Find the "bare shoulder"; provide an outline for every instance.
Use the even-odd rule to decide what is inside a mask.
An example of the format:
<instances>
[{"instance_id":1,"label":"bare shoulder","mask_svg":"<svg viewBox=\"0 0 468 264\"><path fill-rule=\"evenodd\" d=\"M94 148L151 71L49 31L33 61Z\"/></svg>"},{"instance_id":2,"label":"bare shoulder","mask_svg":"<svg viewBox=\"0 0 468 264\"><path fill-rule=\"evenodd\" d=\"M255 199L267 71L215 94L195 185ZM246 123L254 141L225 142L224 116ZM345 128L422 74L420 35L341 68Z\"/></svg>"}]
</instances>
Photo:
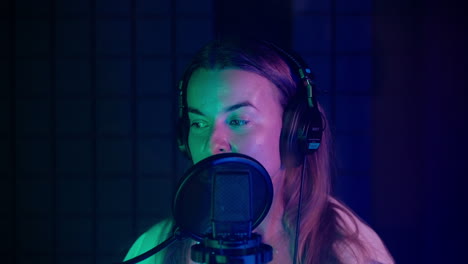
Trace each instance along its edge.
<instances>
[{"instance_id":1,"label":"bare shoulder","mask_svg":"<svg viewBox=\"0 0 468 264\"><path fill-rule=\"evenodd\" d=\"M362 247L357 248L357 246L349 243L340 243L334 245L335 250L343 263L374 263L393 264L394 260L393 259L383 242L375 231L361 219L349 208L341 202L333 198L330 198L331 203L333 204L338 216L338 224L342 231L350 236L355 238L361 242Z\"/></svg>"},{"instance_id":2,"label":"bare shoulder","mask_svg":"<svg viewBox=\"0 0 468 264\"><path fill-rule=\"evenodd\" d=\"M157 223L151 227L145 232L141 235L138 238L133 244L126 256L125 259L126 260L130 259L142 254L151 249L172 235L173 221L169 219L165 219ZM157 254L139 263L144 264L162 263L160 260L160 255Z\"/></svg>"}]
</instances>

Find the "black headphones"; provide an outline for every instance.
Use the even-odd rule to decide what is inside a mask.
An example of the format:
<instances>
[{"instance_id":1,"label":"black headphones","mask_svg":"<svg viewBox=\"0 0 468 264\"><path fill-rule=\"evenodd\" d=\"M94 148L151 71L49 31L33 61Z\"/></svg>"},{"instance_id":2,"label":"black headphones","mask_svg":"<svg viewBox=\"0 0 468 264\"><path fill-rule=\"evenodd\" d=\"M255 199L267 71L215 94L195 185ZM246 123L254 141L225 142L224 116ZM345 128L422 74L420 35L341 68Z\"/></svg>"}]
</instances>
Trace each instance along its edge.
<instances>
[{"instance_id":1,"label":"black headphones","mask_svg":"<svg viewBox=\"0 0 468 264\"><path fill-rule=\"evenodd\" d=\"M317 99L316 101L317 92L311 71L302 58L296 55L294 57L289 53L272 43L262 41L262 43L269 47L281 57L288 65L290 69L297 86L297 92L289 101L284 110L282 128L280 140L280 145L281 161L284 167L296 167L302 164L305 155L312 154L319 148L324 130L322 115L318 108ZM191 74L186 72L179 84L179 109L178 132L178 145L181 152L187 157L191 159L188 143L189 122L188 118L186 96L187 84Z\"/></svg>"}]
</instances>

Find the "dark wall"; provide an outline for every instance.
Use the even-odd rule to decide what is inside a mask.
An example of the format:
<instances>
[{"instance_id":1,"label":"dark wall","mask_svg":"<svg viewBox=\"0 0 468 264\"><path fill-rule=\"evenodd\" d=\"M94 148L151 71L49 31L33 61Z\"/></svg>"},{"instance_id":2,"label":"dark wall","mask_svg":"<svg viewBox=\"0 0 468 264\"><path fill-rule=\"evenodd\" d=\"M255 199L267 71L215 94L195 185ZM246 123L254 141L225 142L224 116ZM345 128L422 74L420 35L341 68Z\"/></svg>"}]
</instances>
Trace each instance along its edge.
<instances>
[{"instance_id":1,"label":"dark wall","mask_svg":"<svg viewBox=\"0 0 468 264\"><path fill-rule=\"evenodd\" d=\"M467 174L466 165L466 119L466 62L467 56L466 19L460 11L461 5L451 1L377 1L375 21L377 62L376 83L378 94L374 104L375 134L373 139L375 156L373 168L376 178L374 182L376 222L381 232L399 263L452 263L461 261L462 245L466 243L464 238L462 212L464 206L462 194L464 190L463 179Z\"/></svg>"},{"instance_id":2,"label":"dark wall","mask_svg":"<svg viewBox=\"0 0 468 264\"><path fill-rule=\"evenodd\" d=\"M196 49L212 38L212 10L210 1L138 1L75 0L25 1L1 1L0 11L1 33L1 129L1 173L2 215L1 220L2 238L2 263L111 263L122 259L134 240L154 223L170 214L172 191L177 178L186 167L186 162L176 150L175 132L176 118L176 84L183 68Z\"/></svg>"},{"instance_id":3,"label":"dark wall","mask_svg":"<svg viewBox=\"0 0 468 264\"><path fill-rule=\"evenodd\" d=\"M217 36L237 36L241 35L256 38L267 39L284 47L290 48L292 40L292 1L288 0L258 0L256 1L242 0L237 1L225 0L214 1L215 15L215 20L214 29Z\"/></svg>"}]
</instances>

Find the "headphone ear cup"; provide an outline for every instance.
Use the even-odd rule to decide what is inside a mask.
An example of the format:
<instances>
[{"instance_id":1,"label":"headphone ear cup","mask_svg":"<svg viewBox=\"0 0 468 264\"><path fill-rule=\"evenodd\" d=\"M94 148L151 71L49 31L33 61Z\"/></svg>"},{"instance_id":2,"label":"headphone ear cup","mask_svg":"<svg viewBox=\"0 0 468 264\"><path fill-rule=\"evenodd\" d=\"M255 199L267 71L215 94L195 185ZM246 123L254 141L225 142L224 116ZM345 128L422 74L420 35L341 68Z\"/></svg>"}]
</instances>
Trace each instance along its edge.
<instances>
[{"instance_id":1,"label":"headphone ear cup","mask_svg":"<svg viewBox=\"0 0 468 264\"><path fill-rule=\"evenodd\" d=\"M283 116L283 124L280 142L280 148L281 160L284 167L297 167L302 164L305 155L314 153L320 144L323 129L322 124L322 118L317 106L313 108L310 108L305 100L296 100L286 107Z\"/></svg>"},{"instance_id":2,"label":"headphone ear cup","mask_svg":"<svg viewBox=\"0 0 468 264\"><path fill-rule=\"evenodd\" d=\"M190 151L188 145L188 126L187 119L185 118L179 118L179 119L177 127L178 131L177 138L178 147L179 149L186 158L191 159Z\"/></svg>"},{"instance_id":3,"label":"headphone ear cup","mask_svg":"<svg viewBox=\"0 0 468 264\"><path fill-rule=\"evenodd\" d=\"M280 146L281 162L285 168L297 167L301 164L303 157L299 146L298 129L301 129L300 118L300 114L297 103L292 103L287 106L283 114L283 122L280 140Z\"/></svg>"}]
</instances>

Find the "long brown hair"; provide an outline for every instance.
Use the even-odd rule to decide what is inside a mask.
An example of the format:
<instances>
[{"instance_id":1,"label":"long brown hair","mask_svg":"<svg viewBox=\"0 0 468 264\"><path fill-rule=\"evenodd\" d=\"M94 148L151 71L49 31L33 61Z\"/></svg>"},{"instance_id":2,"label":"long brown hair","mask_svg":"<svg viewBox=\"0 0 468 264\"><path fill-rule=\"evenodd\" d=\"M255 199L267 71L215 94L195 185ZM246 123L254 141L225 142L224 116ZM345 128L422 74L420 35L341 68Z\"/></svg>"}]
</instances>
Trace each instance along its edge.
<instances>
[{"instance_id":1,"label":"long brown hair","mask_svg":"<svg viewBox=\"0 0 468 264\"><path fill-rule=\"evenodd\" d=\"M348 210L338 204L331 201L331 182L330 178L332 151L331 143L332 139L330 129L325 129L320 147L315 153L308 155L298 167L287 167L283 184L283 204L285 209L283 217L283 225L292 241L294 241L296 226L296 221L299 199L299 190L302 169L305 165L305 174L303 187L300 228L300 235L298 239L298 263L308 264L323 263L340 263L338 254L333 248L338 242L342 245L352 244L354 249L362 249L363 252L357 253L362 255L365 249L357 237L357 232L347 232L353 228L343 228L338 210L350 214ZM236 68L255 73L271 81L280 91L280 103L284 109L287 105L298 92L293 71L278 52L265 42L256 40L218 39L205 46L197 53L185 72L183 80L186 84L194 71L201 68L208 69L215 69ZM182 126L188 126L183 120L186 113L182 113ZM182 104L187 104L185 95L182 99ZM290 245L291 256L295 245ZM182 142L187 142L183 137ZM319 109L323 111L319 104Z\"/></svg>"}]
</instances>

